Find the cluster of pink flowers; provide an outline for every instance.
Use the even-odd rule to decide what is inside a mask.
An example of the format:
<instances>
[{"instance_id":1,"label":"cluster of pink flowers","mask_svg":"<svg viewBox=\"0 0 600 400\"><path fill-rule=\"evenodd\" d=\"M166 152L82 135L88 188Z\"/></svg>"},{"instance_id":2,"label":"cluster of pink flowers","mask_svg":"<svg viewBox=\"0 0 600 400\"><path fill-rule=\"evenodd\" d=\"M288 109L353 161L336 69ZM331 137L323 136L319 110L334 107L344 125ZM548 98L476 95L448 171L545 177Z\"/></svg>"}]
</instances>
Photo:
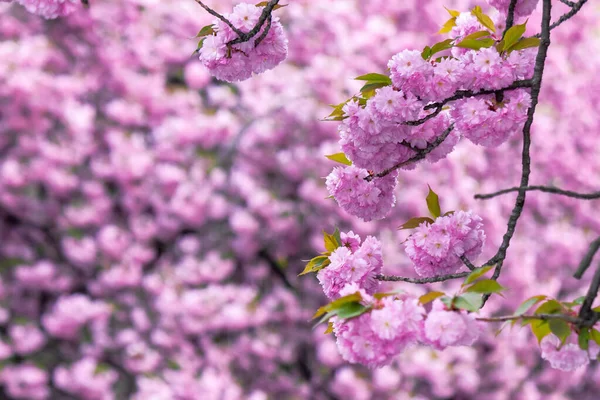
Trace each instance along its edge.
<instances>
[{"instance_id":1,"label":"cluster of pink flowers","mask_svg":"<svg viewBox=\"0 0 600 400\"><path fill-rule=\"evenodd\" d=\"M436 300L429 314L416 297L408 294L389 295L379 298L374 296L379 286L379 281L375 279L375 275L381 272L383 262L380 242L375 237L369 236L361 243L361 238L351 231L340 235L342 246L338 247L329 257L331 264L320 270L317 276L326 295L333 300L343 296L359 293L361 297L361 304L370 310L354 318L344 319L337 317L332 319L339 352L346 361L365 365L371 368L381 367L390 363L394 358L408 347L415 344L422 344L441 350L450 346L469 346L479 337L481 329L472 314L447 309L441 301Z\"/></svg>"},{"instance_id":2,"label":"cluster of pink flowers","mask_svg":"<svg viewBox=\"0 0 600 400\"><path fill-rule=\"evenodd\" d=\"M539 1L540 0L517 0L515 8L515 16L525 17L530 15L535 9ZM487 0L490 5L496 8L503 13L506 14L508 11L511 0Z\"/></svg>"},{"instance_id":3,"label":"cluster of pink flowers","mask_svg":"<svg viewBox=\"0 0 600 400\"><path fill-rule=\"evenodd\" d=\"M282 26L277 17L272 16L269 30L265 37L257 44L258 40L266 28L267 23L264 24L260 32L248 41L233 45L227 44L239 37L227 24L220 20L214 20L215 34L207 36L204 40L200 53L200 60L217 79L230 82L245 80L256 74L272 69L283 61L287 56L287 40ZM250 4L242 3L235 6L232 13L224 15L236 28L244 32L248 32L253 29L259 20L263 8Z\"/></svg>"},{"instance_id":4,"label":"cluster of pink flowers","mask_svg":"<svg viewBox=\"0 0 600 400\"><path fill-rule=\"evenodd\" d=\"M510 86L514 81L530 78L533 73L535 50L530 48L503 54L494 47L477 50L455 47L450 50L451 56L427 61L418 50L405 50L393 56L388 63L392 85L377 89L372 97L363 102L352 99L342 107L344 118L338 128L342 150L352 162L353 166L377 173L395 166L405 169L413 169L416 164L411 158L431 144L454 124L454 128L441 144L425 156L425 160L433 163L443 158L451 152L462 136L477 144L490 147L498 146L523 127L530 101L529 92L525 89L507 91L502 100L492 96L478 96L450 103L449 109L417 126L406 124L424 118L433 111L424 109L428 104L446 99L461 90L478 91L500 89ZM346 191L330 184L341 182L344 175L338 168L328 177L328 189L345 211L366 220L384 218L391 208L390 202L380 203L373 200L374 185L360 184L356 178L353 184L343 185ZM461 13L456 19L456 24L448 34L455 45L463 40L466 35L486 29L472 13ZM346 178L347 183L357 170L353 169ZM367 207L377 208L372 212L367 211ZM488 30L490 36L495 38L496 34Z\"/></svg>"},{"instance_id":5,"label":"cluster of pink flowers","mask_svg":"<svg viewBox=\"0 0 600 400\"><path fill-rule=\"evenodd\" d=\"M464 256L471 260L477 257L481 252L485 239L481 218L469 211L458 211L449 215L438 217L431 225L425 222L421 223L414 233L405 242L406 253L414 264L415 270L420 276L430 277L448 274L456 272L463 264L460 257Z\"/></svg>"},{"instance_id":6,"label":"cluster of pink flowers","mask_svg":"<svg viewBox=\"0 0 600 400\"><path fill-rule=\"evenodd\" d=\"M39 15L47 19L53 19L59 17L68 15L75 11L81 5L81 0L15 0L15 1L23 6L31 13ZM11 2L12 0L0 0L4 2Z\"/></svg>"},{"instance_id":7,"label":"cluster of pink flowers","mask_svg":"<svg viewBox=\"0 0 600 400\"><path fill-rule=\"evenodd\" d=\"M54 381L58 387L71 394L83 399L95 399L110 400L116 398L111 395L112 385L118 380L118 375L115 371L109 370L102 370L96 360L88 357L80 360L67 367L61 366L56 369L54 373Z\"/></svg>"},{"instance_id":8,"label":"cluster of pink flowers","mask_svg":"<svg viewBox=\"0 0 600 400\"><path fill-rule=\"evenodd\" d=\"M561 341L557 336L550 334L542 339L540 345L542 352L542 358L548 361L552 368L564 371L572 371L588 364L590 360L596 360L600 352L600 347L592 340L589 341L589 347L587 351L580 348L578 344L574 343L568 343L561 346Z\"/></svg>"},{"instance_id":9,"label":"cluster of pink flowers","mask_svg":"<svg viewBox=\"0 0 600 400\"><path fill-rule=\"evenodd\" d=\"M327 188L329 192L336 200L340 207L349 213L368 221L385 217L393 206L396 199L393 192L396 185L397 171L395 171L382 178L378 178L368 181L366 179L369 175L368 171L354 166L345 168L341 167L336 167L329 175L326 180Z\"/></svg>"},{"instance_id":10,"label":"cluster of pink flowers","mask_svg":"<svg viewBox=\"0 0 600 400\"><path fill-rule=\"evenodd\" d=\"M331 264L325 268L319 271L317 276L322 287L326 295L331 299L339 297L341 291L349 284L355 284L369 294L375 293L379 285L379 281L374 278L376 274L380 274L383 263L381 244L374 236L368 236L361 245L361 238L351 231L347 233L341 233L341 237L343 245L336 249L329 257Z\"/></svg>"}]
</instances>

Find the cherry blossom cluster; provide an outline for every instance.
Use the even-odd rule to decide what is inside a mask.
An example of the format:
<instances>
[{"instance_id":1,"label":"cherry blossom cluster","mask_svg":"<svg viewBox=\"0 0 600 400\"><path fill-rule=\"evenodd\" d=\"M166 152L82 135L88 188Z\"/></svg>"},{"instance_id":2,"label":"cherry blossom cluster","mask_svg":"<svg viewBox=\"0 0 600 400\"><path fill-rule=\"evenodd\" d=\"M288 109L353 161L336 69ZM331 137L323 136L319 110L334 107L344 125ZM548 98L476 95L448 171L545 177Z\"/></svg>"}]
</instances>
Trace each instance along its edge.
<instances>
[{"instance_id":1,"label":"cherry blossom cluster","mask_svg":"<svg viewBox=\"0 0 600 400\"><path fill-rule=\"evenodd\" d=\"M333 299L339 297L341 291L349 284L356 284L368 294L375 293L380 283L375 279L375 275L380 274L383 263L381 244L374 236L368 236L361 245L361 238L352 231L347 233L341 233L341 238L343 246L338 247L329 257L330 265L326 268L320 270L317 276L325 294L328 298Z\"/></svg>"},{"instance_id":2,"label":"cherry blossom cluster","mask_svg":"<svg viewBox=\"0 0 600 400\"><path fill-rule=\"evenodd\" d=\"M563 344L559 338L552 333L542 339L540 345L542 352L542 358L548 361L552 368L564 371L572 371L588 364L590 360L596 360L600 352L600 346L593 341L589 341L589 349L583 350L577 343L571 343Z\"/></svg>"},{"instance_id":3,"label":"cherry blossom cluster","mask_svg":"<svg viewBox=\"0 0 600 400\"><path fill-rule=\"evenodd\" d=\"M424 222L419 225L416 230L405 242L406 253L414 264L415 270L420 276L429 277L450 274L459 270L463 264L461 256L474 260L481 252L486 237L483 228L482 219L470 211L457 211L448 215L437 217L433 223Z\"/></svg>"},{"instance_id":4,"label":"cherry blossom cluster","mask_svg":"<svg viewBox=\"0 0 600 400\"><path fill-rule=\"evenodd\" d=\"M203 40L200 52L200 60L209 70L212 75L220 80L231 82L246 80L254 74L258 74L274 68L287 57L288 47L287 39L278 17L271 16L271 24L265 23L259 33L246 42L231 45L227 44L239 37L224 21L214 20L214 34L209 35ZM262 8L251 4L242 3L235 6L232 13L223 15L234 26L245 33L249 32L258 22L262 12ZM269 30L263 38L265 29Z\"/></svg>"},{"instance_id":5,"label":"cherry blossom cluster","mask_svg":"<svg viewBox=\"0 0 600 400\"><path fill-rule=\"evenodd\" d=\"M21 4L23 6L30 12L41 16L47 19L52 19L68 15L75 11L75 10L81 6L81 0L14 0L17 3ZM1 0L3 2L12 2L13 0Z\"/></svg>"},{"instance_id":6,"label":"cherry blossom cluster","mask_svg":"<svg viewBox=\"0 0 600 400\"><path fill-rule=\"evenodd\" d=\"M374 89L372 94L365 94L365 98L352 98L341 108L342 116L339 130L341 148L354 166L375 173L397 168L412 169L421 158L433 163L449 155L462 136L477 144L492 148L502 144L514 133L522 129L530 103L530 95L527 89L507 90L501 98L495 95L469 97L450 103L447 111L426 110L426 106L449 98L459 91L499 90L510 86L513 82L531 78L533 71L535 49L529 48L507 52L490 45L500 40L499 34L489 29L472 13L461 13L456 17L444 50L450 50L449 54L438 59L416 50L405 50L393 56L388 63L391 84ZM372 189L344 191L328 184L328 189L342 208L351 214L367 220L384 218L395 202L374 202L375 211L367 212L364 192L368 192L367 198L372 199ZM460 46L463 40L468 42L474 33L476 38L487 37L487 46L475 50ZM344 175L337 169L327 181L339 182ZM430 145L434 147L423 157L412 159ZM432 118L426 118L433 112L440 113ZM453 130L442 138L447 129ZM353 188L361 185L348 184Z\"/></svg>"},{"instance_id":7,"label":"cherry blossom cluster","mask_svg":"<svg viewBox=\"0 0 600 400\"><path fill-rule=\"evenodd\" d=\"M379 295L375 293L381 284L374 276L380 273L383 264L381 248L381 244L375 237L369 236L361 243L360 236L351 231L340 235L342 245L329 254L330 264L319 271L317 275L325 293L332 300L351 295L360 294L360 303L367 311L353 318L332 317L332 322L339 352L346 361L365 365L371 368L381 367L390 363L399 354L411 345L422 344L441 350L449 346L471 345L478 337L481 330L473 315L457 310L451 310L441 300L435 300L428 314L418 298L408 294Z\"/></svg>"},{"instance_id":8,"label":"cherry blossom cluster","mask_svg":"<svg viewBox=\"0 0 600 400\"><path fill-rule=\"evenodd\" d=\"M529 16L536 8L539 0L517 0L514 12L516 16L525 17ZM505 14L508 12L511 0L487 0L490 5Z\"/></svg>"}]
</instances>

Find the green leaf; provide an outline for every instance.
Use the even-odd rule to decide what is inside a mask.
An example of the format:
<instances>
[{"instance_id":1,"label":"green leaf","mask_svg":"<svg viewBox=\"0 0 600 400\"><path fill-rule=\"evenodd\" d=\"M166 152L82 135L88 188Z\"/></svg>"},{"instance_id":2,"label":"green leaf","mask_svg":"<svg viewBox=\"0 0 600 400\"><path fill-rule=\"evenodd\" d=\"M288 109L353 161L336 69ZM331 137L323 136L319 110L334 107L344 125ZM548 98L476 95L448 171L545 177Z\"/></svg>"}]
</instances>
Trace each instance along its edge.
<instances>
[{"instance_id":1,"label":"green leaf","mask_svg":"<svg viewBox=\"0 0 600 400\"><path fill-rule=\"evenodd\" d=\"M427 46L423 49L421 55L424 60L428 60L431 57L432 51L431 47Z\"/></svg>"},{"instance_id":2,"label":"green leaf","mask_svg":"<svg viewBox=\"0 0 600 400\"><path fill-rule=\"evenodd\" d=\"M503 38L504 42L503 50L508 50L520 40L525 32L526 28L526 21L524 24L516 25L512 26L511 28L507 30Z\"/></svg>"},{"instance_id":3,"label":"green leaf","mask_svg":"<svg viewBox=\"0 0 600 400\"><path fill-rule=\"evenodd\" d=\"M525 314L530 308L541 301L542 301L547 298L546 297L545 295L537 295L539 296L534 296L524 301L517 309L513 315L517 316Z\"/></svg>"},{"instance_id":4,"label":"green leaf","mask_svg":"<svg viewBox=\"0 0 600 400\"><path fill-rule=\"evenodd\" d=\"M551 299L542 304L541 306L537 308L534 314L554 314L563 311L563 307L558 301Z\"/></svg>"},{"instance_id":5,"label":"green leaf","mask_svg":"<svg viewBox=\"0 0 600 400\"><path fill-rule=\"evenodd\" d=\"M391 79L389 76L381 74L375 73L369 73L355 78L355 80L368 81L366 82L375 83L383 83L387 85L391 85L392 83Z\"/></svg>"},{"instance_id":6,"label":"green leaf","mask_svg":"<svg viewBox=\"0 0 600 400\"><path fill-rule=\"evenodd\" d=\"M339 230L340 229L336 228L333 234L334 237L337 243L339 243L340 247L342 244L341 235Z\"/></svg>"},{"instance_id":7,"label":"green leaf","mask_svg":"<svg viewBox=\"0 0 600 400\"><path fill-rule=\"evenodd\" d=\"M98 363L94 371L94 375L97 375L101 374L110 370L110 366L108 364L102 363Z\"/></svg>"},{"instance_id":8,"label":"green leaf","mask_svg":"<svg viewBox=\"0 0 600 400\"><path fill-rule=\"evenodd\" d=\"M447 21L437 33L440 34L449 33L456 24L456 17L453 17Z\"/></svg>"},{"instance_id":9,"label":"green leaf","mask_svg":"<svg viewBox=\"0 0 600 400\"><path fill-rule=\"evenodd\" d=\"M330 154L332 155L326 155L325 157L333 161L346 165L350 166L353 164L352 163L346 156L343 152L339 152L341 153Z\"/></svg>"},{"instance_id":10,"label":"green leaf","mask_svg":"<svg viewBox=\"0 0 600 400\"><path fill-rule=\"evenodd\" d=\"M67 235L76 239L81 239L85 236L84 231L81 230L76 228L69 228L66 233L67 233Z\"/></svg>"},{"instance_id":11,"label":"green leaf","mask_svg":"<svg viewBox=\"0 0 600 400\"><path fill-rule=\"evenodd\" d=\"M532 332L536 337L538 341L538 343L540 343L542 339L546 336L551 333L551 331L547 321L538 320L531 323L531 328Z\"/></svg>"},{"instance_id":12,"label":"green leaf","mask_svg":"<svg viewBox=\"0 0 600 400\"><path fill-rule=\"evenodd\" d=\"M483 267L477 268L470 273L465 280L463 284L463 286L471 283L480 277L485 274L493 268L493 266L485 266Z\"/></svg>"},{"instance_id":13,"label":"green leaf","mask_svg":"<svg viewBox=\"0 0 600 400\"><path fill-rule=\"evenodd\" d=\"M445 293L441 292L433 291L419 297L419 302L423 305L427 304L431 302L436 299L445 295Z\"/></svg>"},{"instance_id":14,"label":"green leaf","mask_svg":"<svg viewBox=\"0 0 600 400\"><path fill-rule=\"evenodd\" d=\"M331 121L340 121L346 118L344 114L343 108L348 102L352 100L352 97L351 99L336 105L329 105L334 108L333 109L332 113L328 116L324 120Z\"/></svg>"},{"instance_id":15,"label":"green leaf","mask_svg":"<svg viewBox=\"0 0 600 400\"><path fill-rule=\"evenodd\" d=\"M453 41L452 39L448 39L441 42L439 42L433 45L430 50L430 54L428 58L429 58L433 55L441 51L449 49L453 47Z\"/></svg>"},{"instance_id":16,"label":"green leaf","mask_svg":"<svg viewBox=\"0 0 600 400\"><path fill-rule=\"evenodd\" d=\"M412 229L418 227L421 223L426 222L430 224L434 224L434 220L428 217L414 217L409 220L399 227L397 228L400 229Z\"/></svg>"},{"instance_id":17,"label":"green leaf","mask_svg":"<svg viewBox=\"0 0 600 400\"><path fill-rule=\"evenodd\" d=\"M456 297L454 301L454 307L472 312L475 312L479 310L483 304L482 296L477 293L465 293Z\"/></svg>"},{"instance_id":18,"label":"green leaf","mask_svg":"<svg viewBox=\"0 0 600 400\"><path fill-rule=\"evenodd\" d=\"M447 9L449 8L444 7L452 17L458 17L460 14L460 12L455 10Z\"/></svg>"},{"instance_id":19,"label":"green leaf","mask_svg":"<svg viewBox=\"0 0 600 400\"><path fill-rule=\"evenodd\" d=\"M550 320L548 324L550 329L552 333L558 337L561 341L563 344L571 333L571 330L569 324L563 320L557 320Z\"/></svg>"},{"instance_id":20,"label":"green leaf","mask_svg":"<svg viewBox=\"0 0 600 400\"><path fill-rule=\"evenodd\" d=\"M267 6L269 2L267 1L263 1L261 2L256 4L257 7L265 7ZM276 10L287 6L288 4L283 5L277 4L273 7L273 10Z\"/></svg>"},{"instance_id":21,"label":"green leaf","mask_svg":"<svg viewBox=\"0 0 600 400\"><path fill-rule=\"evenodd\" d=\"M538 47L540 43L540 39L539 38L531 37L527 37L529 38L524 38L515 44L510 48L510 51L515 51L522 50L527 48Z\"/></svg>"},{"instance_id":22,"label":"green leaf","mask_svg":"<svg viewBox=\"0 0 600 400\"><path fill-rule=\"evenodd\" d=\"M328 326L326 330L325 329L324 334L328 334L333 333L333 324L332 322L328 322Z\"/></svg>"},{"instance_id":23,"label":"green leaf","mask_svg":"<svg viewBox=\"0 0 600 400\"><path fill-rule=\"evenodd\" d=\"M596 329L592 328L591 330L590 328L590 338L596 342L596 344L600 345L600 332Z\"/></svg>"},{"instance_id":24,"label":"green leaf","mask_svg":"<svg viewBox=\"0 0 600 400\"><path fill-rule=\"evenodd\" d=\"M583 328L580 332L578 336L578 341L579 347L583 350L588 350L589 346L590 333L588 329L587 328Z\"/></svg>"},{"instance_id":25,"label":"green leaf","mask_svg":"<svg viewBox=\"0 0 600 400\"><path fill-rule=\"evenodd\" d=\"M19 265L25 264L27 262L26 261L20 258L14 257L6 257L8 258L4 258L0 259L0 270L9 269Z\"/></svg>"},{"instance_id":26,"label":"green leaf","mask_svg":"<svg viewBox=\"0 0 600 400\"><path fill-rule=\"evenodd\" d=\"M312 272L316 272L324 268L330 264L330 262L328 256L324 255L320 255L310 260L307 264L305 268L299 275L299 276L307 274Z\"/></svg>"},{"instance_id":27,"label":"green leaf","mask_svg":"<svg viewBox=\"0 0 600 400\"><path fill-rule=\"evenodd\" d=\"M472 293L482 293L486 294L493 293L498 293L506 289L496 281L492 279L487 279L480 281L476 282L471 286L464 291L468 293L474 292Z\"/></svg>"},{"instance_id":28,"label":"green leaf","mask_svg":"<svg viewBox=\"0 0 600 400\"><path fill-rule=\"evenodd\" d=\"M391 85L386 83L380 82L371 82L366 84L360 89L360 92L364 94L369 92L374 91L379 88L385 87ZM370 97L372 97L373 93Z\"/></svg>"},{"instance_id":29,"label":"green leaf","mask_svg":"<svg viewBox=\"0 0 600 400\"><path fill-rule=\"evenodd\" d=\"M196 36L197 37L203 37L214 34L216 32L213 27L214 25L211 24L211 25L204 26L198 33Z\"/></svg>"},{"instance_id":30,"label":"green leaf","mask_svg":"<svg viewBox=\"0 0 600 400\"><path fill-rule=\"evenodd\" d=\"M364 306L356 301L351 303L347 303L343 305L337 309L337 316L343 319L348 319L359 316L366 312L370 308Z\"/></svg>"},{"instance_id":31,"label":"green leaf","mask_svg":"<svg viewBox=\"0 0 600 400\"><path fill-rule=\"evenodd\" d=\"M341 239L337 239L339 238L335 236L335 231L333 234L329 234L323 230L324 245L327 251L331 252L335 251L338 247L342 246Z\"/></svg>"},{"instance_id":32,"label":"green leaf","mask_svg":"<svg viewBox=\"0 0 600 400\"><path fill-rule=\"evenodd\" d=\"M437 194L432 190L430 186L428 186L429 188L429 192L426 198L428 209L434 218L438 218L441 214L441 210L439 202L439 198Z\"/></svg>"},{"instance_id":33,"label":"green leaf","mask_svg":"<svg viewBox=\"0 0 600 400\"><path fill-rule=\"evenodd\" d=\"M475 16L482 25L490 30L495 33L496 29L493 22L491 18L482 12L482 10L480 6L475 6L471 12L471 14Z\"/></svg>"},{"instance_id":34,"label":"green leaf","mask_svg":"<svg viewBox=\"0 0 600 400\"><path fill-rule=\"evenodd\" d=\"M319 308L313 316L312 319L318 318L320 316L324 314L338 309L345 304L353 302L359 302L363 299L358 291L356 293L341 297L333 301L326 305Z\"/></svg>"},{"instance_id":35,"label":"green leaf","mask_svg":"<svg viewBox=\"0 0 600 400\"><path fill-rule=\"evenodd\" d=\"M575 299L571 302L563 302L563 305L570 308L578 305L582 305L585 300L585 296L582 296Z\"/></svg>"},{"instance_id":36,"label":"green leaf","mask_svg":"<svg viewBox=\"0 0 600 400\"><path fill-rule=\"evenodd\" d=\"M465 39L463 40L459 43L455 45L457 47L478 50L482 48L487 48L491 47L495 44L495 40L490 38L486 38L484 39L475 40L471 39Z\"/></svg>"},{"instance_id":37,"label":"green leaf","mask_svg":"<svg viewBox=\"0 0 600 400\"><path fill-rule=\"evenodd\" d=\"M398 292L384 292L380 293L376 293L372 296L375 298L379 300L380 300L386 297L394 296L398 294Z\"/></svg>"},{"instance_id":38,"label":"green leaf","mask_svg":"<svg viewBox=\"0 0 600 400\"><path fill-rule=\"evenodd\" d=\"M181 366L176 362L173 360L169 359L168 361L167 359L167 367L172 370L181 370Z\"/></svg>"},{"instance_id":39,"label":"green leaf","mask_svg":"<svg viewBox=\"0 0 600 400\"><path fill-rule=\"evenodd\" d=\"M485 30L481 30L483 31L478 31L464 37L463 40L469 39L476 40L474 39L479 39L483 37L486 37L491 35L489 31Z\"/></svg>"},{"instance_id":40,"label":"green leaf","mask_svg":"<svg viewBox=\"0 0 600 400\"><path fill-rule=\"evenodd\" d=\"M442 302L444 304L450 309L454 308L453 307L454 302L455 298L454 297L444 296L445 297L441 297L440 299Z\"/></svg>"}]
</instances>

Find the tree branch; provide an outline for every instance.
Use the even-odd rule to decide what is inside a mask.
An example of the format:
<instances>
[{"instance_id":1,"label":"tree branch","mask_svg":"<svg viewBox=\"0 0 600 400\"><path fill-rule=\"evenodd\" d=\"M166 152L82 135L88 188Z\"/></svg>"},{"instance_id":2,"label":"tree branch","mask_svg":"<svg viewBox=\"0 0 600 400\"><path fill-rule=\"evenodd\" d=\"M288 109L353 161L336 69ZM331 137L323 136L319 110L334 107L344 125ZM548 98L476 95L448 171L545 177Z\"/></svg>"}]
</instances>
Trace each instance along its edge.
<instances>
[{"instance_id":1,"label":"tree branch","mask_svg":"<svg viewBox=\"0 0 600 400\"><path fill-rule=\"evenodd\" d=\"M523 128L522 169L521 180L516 201L507 224L507 229L502 242L495 256L488 261L485 265L496 265L492 279L498 279L500 274L507 250L516 228L517 222L525 205L526 193L524 189L529 185L530 165L531 127L533 123L535 112L539 97L547 52L550 42L550 34L551 0L544 0L542 23L542 37L536 58L531 90L531 104L527 114L527 119ZM488 295L484 297L484 305L489 297Z\"/></svg>"},{"instance_id":2,"label":"tree branch","mask_svg":"<svg viewBox=\"0 0 600 400\"><path fill-rule=\"evenodd\" d=\"M563 1L563 2L571 7L570 11L564 14L555 22L550 25L549 29L552 30L554 29L577 14L582 7L588 0L580 0L576 3L568 2L573 4L572 5L568 4ZM533 37L541 37L541 34L537 34Z\"/></svg>"},{"instance_id":3,"label":"tree branch","mask_svg":"<svg viewBox=\"0 0 600 400\"><path fill-rule=\"evenodd\" d=\"M574 278L580 279L589 267L592 261L594 256L600 247L600 237L593 241L590 245L588 251L582 260L577 270L574 275Z\"/></svg>"},{"instance_id":4,"label":"tree branch","mask_svg":"<svg viewBox=\"0 0 600 400\"><path fill-rule=\"evenodd\" d=\"M556 194L579 199L591 200L592 199L600 199L600 192L584 193L580 193L548 186L528 186L526 187L515 187L501 190L493 193L485 194L477 194L473 197L476 199L488 199L504 194L521 190L528 191L539 191L549 193Z\"/></svg>"},{"instance_id":5,"label":"tree branch","mask_svg":"<svg viewBox=\"0 0 600 400\"><path fill-rule=\"evenodd\" d=\"M451 274L433 277L427 278L412 278L396 276L392 276L384 275L380 274L375 276L375 279L383 281L398 282L406 282L418 284L425 284L430 283L441 282L454 279L459 279L468 276L470 272L463 272L461 273Z\"/></svg>"},{"instance_id":6,"label":"tree branch","mask_svg":"<svg viewBox=\"0 0 600 400\"><path fill-rule=\"evenodd\" d=\"M424 149L417 151L416 155L405 161L399 163L379 173L375 174L371 174L366 177L365 176L365 180L370 181L376 177L380 178L385 176L394 171L404 166L414 162L419 161L425 158L427 154L428 154L444 142L444 141L449 135L454 128L454 124L451 124L447 129Z\"/></svg>"},{"instance_id":7,"label":"tree branch","mask_svg":"<svg viewBox=\"0 0 600 400\"><path fill-rule=\"evenodd\" d=\"M513 26L514 22L514 16L517 0L511 0L508 10L505 29L503 33L503 38L507 31Z\"/></svg>"},{"instance_id":8,"label":"tree branch","mask_svg":"<svg viewBox=\"0 0 600 400\"><path fill-rule=\"evenodd\" d=\"M476 269L476 266L473 264L471 262L466 256L462 255L460 258L463 262L466 267L472 271Z\"/></svg>"},{"instance_id":9,"label":"tree branch","mask_svg":"<svg viewBox=\"0 0 600 400\"><path fill-rule=\"evenodd\" d=\"M586 322L587 322L586 326L592 326L600 319L600 315L592 310L593 303L597 296L600 285L600 263L594 275L591 283L583 303L579 312L579 318Z\"/></svg>"},{"instance_id":10,"label":"tree branch","mask_svg":"<svg viewBox=\"0 0 600 400\"><path fill-rule=\"evenodd\" d=\"M524 319L530 319L547 321L552 320L563 320L571 323L578 324L583 321L579 318L571 315L561 314L537 314L535 315L519 315L517 316L513 315L509 316L491 317L480 317L475 319L477 320L487 322L500 322L517 320Z\"/></svg>"}]
</instances>

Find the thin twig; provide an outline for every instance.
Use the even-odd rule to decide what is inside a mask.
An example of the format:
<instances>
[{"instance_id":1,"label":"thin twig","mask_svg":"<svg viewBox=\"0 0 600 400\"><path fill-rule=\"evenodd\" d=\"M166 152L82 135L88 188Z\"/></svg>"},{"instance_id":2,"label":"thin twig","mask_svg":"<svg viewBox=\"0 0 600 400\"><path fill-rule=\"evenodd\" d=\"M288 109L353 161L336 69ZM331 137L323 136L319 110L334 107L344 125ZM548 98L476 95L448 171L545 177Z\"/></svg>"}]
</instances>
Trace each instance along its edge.
<instances>
[{"instance_id":1,"label":"thin twig","mask_svg":"<svg viewBox=\"0 0 600 400\"><path fill-rule=\"evenodd\" d=\"M533 83L531 79L521 80L515 81L510 85L504 88L498 89L487 89L478 91L466 90L459 90L455 92L455 94L441 101L429 104L424 107L424 110L436 109L432 113L420 119L416 120L403 122L403 124L411 126L419 126L438 115L443 109L443 108L447 103L465 98L493 94L500 92L509 91L521 88L527 88L531 87Z\"/></svg>"},{"instance_id":2,"label":"thin twig","mask_svg":"<svg viewBox=\"0 0 600 400\"><path fill-rule=\"evenodd\" d=\"M412 278L397 276L392 276L384 275L380 274L375 276L375 279L383 281L399 282L399 281L412 283L419 284L425 284L430 283L441 282L449 280L462 278L468 276L470 272L463 272L461 273L451 274L434 277L426 278Z\"/></svg>"},{"instance_id":3,"label":"thin twig","mask_svg":"<svg viewBox=\"0 0 600 400\"><path fill-rule=\"evenodd\" d=\"M551 0L543 0L542 31L542 36L536 58L531 90L531 104L527 114L527 119L524 125L523 130L522 167L521 181L519 187L517 198L507 224L507 229L497 253L486 264L496 264L492 279L496 280L500 275L504 260L511 240L514 234L518 220L524 208L527 190L522 189L527 187L529 182L531 158L530 157L531 135L530 133L534 118L536 107L539 100L539 96L547 53L550 42L550 36ZM483 299L484 304L490 296L486 294Z\"/></svg>"},{"instance_id":4,"label":"thin twig","mask_svg":"<svg viewBox=\"0 0 600 400\"><path fill-rule=\"evenodd\" d=\"M270 15L269 14L265 28L261 35L256 39L254 46L257 47L266 37L271 27L272 20L272 16Z\"/></svg>"},{"instance_id":5,"label":"thin twig","mask_svg":"<svg viewBox=\"0 0 600 400\"><path fill-rule=\"evenodd\" d=\"M517 315L494 317L480 317L475 319L477 320L487 322L500 322L517 320L524 319L522 320L530 319L547 321L552 320L563 320L571 323L578 324L582 322L581 319L572 315L560 314L537 314L535 315Z\"/></svg>"},{"instance_id":6,"label":"thin twig","mask_svg":"<svg viewBox=\"0 0 600 400\"><path fill-rule=\"evenodd\" d=\"M253 28L249 32L242 35L238 38L228 43L228 47L229 46L249 41L251 39L258 34L264 24L266 20L271 18L271 14L275 6L278 4L279 0L271 0L264 8L257 22Z\"/></svg>"},{"instance_id":7,"label":"thin twig","mask_svg":"<svg viewBox=\"0 0 600 400\"><path fill-rule=\"evenodd\" d=\"M580 0L572 5L571 10L564 14L555 22L550 25L550 30L554 29L577 14L582 7L587 1L588 0ZM536 37L541 37L541 34L537 34L533 36Z\"/></svg>"},{"instance_id":8,"label":"thin twig","mask_svg":"<svg viewBox=\"0 0 600 400\"><path fill-rule=\"evenodd\" d=\"M567 0L560 0L562 3L572 8L573 7L577 4L577 3Z\"/></svg>"},{"instance_id":9,"label":"thin twig","mask_svg":"<svg viewBox=\"0 0 600 400\"><path fill-rule=\"evenodd\" d=\"M453 129L454 125L455 124L451 124L436 140L432 142L424 149L418 151L416 155L385 170L376 174L371 174L366 177L365 176L365 180L370 181L377 177L377 178L381 178L398 169L404 166L423 159L432 151L444 142L444 141L449 135Z\"/></svg>"},{"instance_id":10,"label":"thin twig","mask_svg":"<svg viewBox=\"0 0 600 400\"><path fill-rule=\"evenodd\" d=\"M210 14L214 16L223 22L228 26L240 37L241 37L246 34L245 33L239 29L234 26L229 20L222 15L212 9L204 4L201 0L195 0L196 2Z\"/></svg>"},{"instance_id":11,"label":"thin twig","mask_svg":"<svg viewBox=\"0 0 600 400\"><path fill-rule=\"evenodd\" d=\"M509 29L513 26L514 22L514 16L517 0L511 0L510 4L509 5L508 12L506 20L506 26L502 36L504 39L504 36Z\"/></svg>"},{"instance_id":12,"label":"thin twig","mask_svg":"<svg viewBox=\"0 0 600 400\"><path fill-rule=\"evenodd\" d=\"M600 285L600 263L594 275L591 283L580 310L579 315L580 318L585 321L588 322L587 326L593 326L597 322L599 318L599 314L592 311L592 307L593 303L597 296Z\"/></svg>"},{"instance_id":13,"label":"thin twig","mask_svg":"<svg viewBox=\"0 0 600 400\"><path fill-rule=\"evenodd\" d=\"M595 255L600 247L600 237L591 243L588 250L586 254L582 260L577 270L574 275L574 278L580 279L589 267Z\"/></svg>"},{"instance_id":14,"label":"thin twig","mask_svg":"<svg viewBox=\"0 0 600 400\"><path fill-rule=\"evenodd\" d=\"M476 266L464 255L463 255L459 257L463 262L466 267L472 271L476 269Z\"/></svg>"},{"instance_id":15,"label":"thin twig","mask_svg":"<svg viewBox=\"0 0 600 400\"><path fill-rule=\"evenodd\" d=\"M487 194L477 194L473 197L476 199L489 199L501 195L512 192L516 192L520 190L529 191L539 191L549 193L556 194L579 199L591 200L594 199L600 199L600 192L584 193L580 193L548 186L529 186L527 187L514 187Z\"/></svg>"}]
</instances>

